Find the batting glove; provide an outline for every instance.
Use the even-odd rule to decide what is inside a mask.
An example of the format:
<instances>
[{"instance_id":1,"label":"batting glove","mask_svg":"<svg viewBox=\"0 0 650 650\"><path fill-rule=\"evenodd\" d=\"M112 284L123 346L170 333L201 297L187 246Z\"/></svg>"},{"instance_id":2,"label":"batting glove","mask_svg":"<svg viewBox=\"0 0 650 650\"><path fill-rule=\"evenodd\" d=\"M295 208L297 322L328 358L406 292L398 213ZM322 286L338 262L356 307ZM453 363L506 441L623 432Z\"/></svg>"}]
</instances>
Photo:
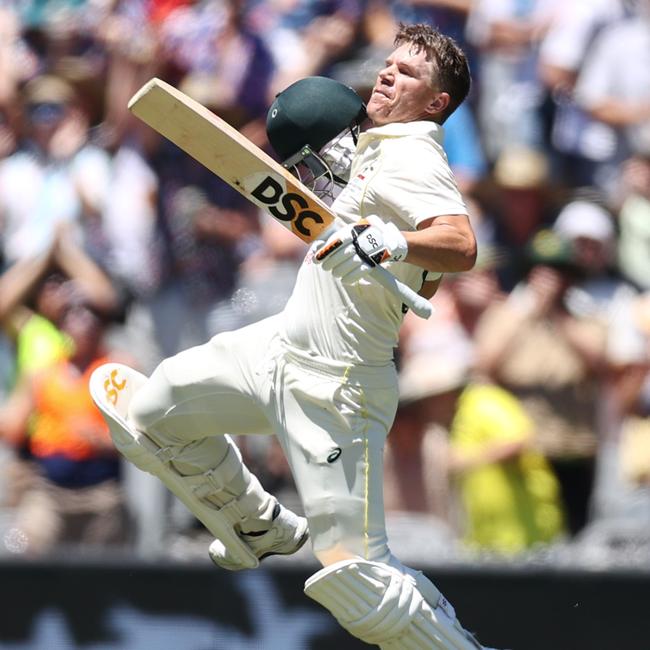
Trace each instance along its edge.
<instances>
[{"instance_id":1,"label":"batting glove","mask_svg":"<svg viewBox=\"0 0 650 650\"><path fill-rule=\"evenodd\" d=\"M314 260L346 284L354 284L374 266L390 260L399 261L405 258L408 248L407 243L403 235L394 224L383 222L379 217L372 215L354 224L345 226L335 232L315 254Z\"/></svg>"}]
</instances>

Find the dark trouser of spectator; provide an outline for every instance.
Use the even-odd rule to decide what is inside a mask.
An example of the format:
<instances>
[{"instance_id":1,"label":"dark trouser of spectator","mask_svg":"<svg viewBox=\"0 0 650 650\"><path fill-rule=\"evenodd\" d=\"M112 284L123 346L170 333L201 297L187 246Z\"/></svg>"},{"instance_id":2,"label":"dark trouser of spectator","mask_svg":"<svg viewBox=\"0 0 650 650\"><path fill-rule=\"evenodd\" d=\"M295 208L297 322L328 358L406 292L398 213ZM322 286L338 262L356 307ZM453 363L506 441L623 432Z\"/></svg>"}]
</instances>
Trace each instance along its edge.
<instances>
[{"instance_id":1,"label":"dark trouser of spectator","mask_svg":"<svg viewBox=\"0 0 650 650\"><path fill-rule=\"evenodd\" d=\"M595 475L595 462L593 458L551 458L549 460L560 484L563 503L565 508L565 512L567 532L572 537L581 531L588 522L590 505Z\"/></svg>"}]
</instances>

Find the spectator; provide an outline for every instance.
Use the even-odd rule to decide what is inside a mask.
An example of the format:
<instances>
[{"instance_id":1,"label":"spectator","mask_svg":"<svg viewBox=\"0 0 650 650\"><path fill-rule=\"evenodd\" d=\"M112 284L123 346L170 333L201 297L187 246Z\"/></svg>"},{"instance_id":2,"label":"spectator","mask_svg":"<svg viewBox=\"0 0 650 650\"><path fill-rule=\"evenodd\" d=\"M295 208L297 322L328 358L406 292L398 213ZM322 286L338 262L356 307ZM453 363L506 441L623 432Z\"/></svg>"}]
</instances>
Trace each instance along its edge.
<instances>
[{"instance_id":1,"label":"spectator","mask_svg":"<svg viewBox=\"0 0 650 650\"><path fill-rule=\"evenodd\" d=\"M562 487L562 498L567 510L567 525L570 533L575 534L587 523L593 484L598 437L599 409L605 360L607 328L600 319L589 316L577 318L568 311L566 301L567 291L574 286L579 276L571 245L550 231L542 231L534 237L529 248L530 268L525 281L521 282L503 303L489 306L476 328L478 366L486 375L520 399L534 425L536 447L551 461Z\"/></svg>"},{"instance_id":2,"label":"spectator","mask_svg":"<svg viewBox=\"0 0 650 650\"><path fill-rule=\"evenodd\" d=\"M453 521L453 512L450 501L447 432L448 421L437 417L442 396L452 394L466 378L471 362L471 350L462 336L446 333L444 340L439 346L408 355L402 360L400 374L400 400L397 418L388 438L385 459L385 498L387 510L425 513L452 527ZM407 475L411 478L406 482L400 481L398 477Z\"/></svg>"},{"instance_id":3,"label":"spectator","mask_svg":"<svg viewBox=\"0 0 650 650\"><path fill-rule=\"evenodd\" d=\"M472 4L472 0L391 0L387 2L376 0L368 3L362 20L365 39L369 42L371 49L383 51L390 50L392 43L392 36L400 22L407 24L424 23L434 25L440 32L453 38L461 47L464 51L469 52L471 66L472 56L471 49L465 38L465 27L468 14Z\"/></svg>"},{"instance_id":4,"label":"spectator","mask_svg":"<svg viewBox=\"0 0 650 650\"><path fill-rule=\"evenodd\" d=\"M639 489L644 491L647 500L650 486L650 413L647 403L643 402L644 390L647 394L647 386L640 385L639 380L647 382L648 368L646 363L645 372L637 373L635 378L637 399L632 401L629 405L631 407L623 424L617 458L620 469L620 475L630 492L635 492ZM621 504L619 502L616 514L634 514L631 512L621 512L620 508ZM630 502L630 507L634 504Z\"/></svg>"},{"instance_id":5,"label":"spectator","mask_svg":"<svg viewBox=\"0 0 650 650\"><path fill-rule=\"evenodd\" d=\"M387 440L384 468L384 499L386 512L402 512L417 513L442 522L451 528L453 518L448 483L448 455L446 433L442 428L424 417L421 400L405 395L399 406L394 425ZM409 482L401 481L398 477L410 476Z\"/></svg>"},{"instance_id":6,"label":"spectator","mask_svg":"<svg viewBox=\"0 0 650 650\"><path fill-rule=\"evenodd\" d=\"M447 434L437 421L432 423L419 390L435 392L438 387L448 381L458 381L457 372L467 373L474 358L474 332L481 315L490 304L501 299L495 272L497 262L496 253L485 248L480 250L475 268L471 271L446 277L436 295L434 316L426 321L409 313L405 318L400 334L399 359L405 381L396 423L388 440L386 470L388 475L386 504L388 508L425 512L436 516L442 521L450 522L452 516L448 495ZM417 371L423 371L427 363L436 368L424 373L427 382L421 388L417 381ZM414 478L413 484L401 484L395 477L409 471Z\"/></svg>"},{"instance_id":7,"label":"spectator","mask_svg":"<svg viewBox=\"0 0 650 650\"><path fill-rule=\"evenodd\" d=\"M505 357L489 369L545 424L533 434L551 451L565 490L571 485L563 470L572 468L576 488L594 462L590 457L570 459L571 449L552 449L549 432L576 430L575 437L597 448L596 514L601 517L626 510L644 480L639 442L645 419L642 383L644 338L635 319L644 301L629 288L650 292L650 194L650 171L643 104L647 87L647 3L622 0L413 0L292 0L282 3L205 0L113 0L106 2L33 0L0 4L0 316L4 333L0 345L0 404L18 381L65 359L71 343L59 329L72 278L99 310L111 312L118 299L115 286L123 287L132 301L125 324L112 325L108 340L137 351L138 365L146 370L162 357L212 334L277 311L285 299L304 245L259 216L258 212L128 113L125 103L141 84L154 75L165 78L220 114L260 146L267 145L261 118L275 92L300 76L322 73L350 84L364 96L369 90L370 69L382 66L397 20L434 22L443 32L475 44L473 103L445 125L445 146L451 167L472 210L480 257L475 273L445 278L435 298L435 316L427 323L408 315L403 328L398 360L405 366L458 341L469 355L478 341L479 361L503 344ZM404 466L418 447L427 455L413 470L415 490L408 494L387 493L387 503L433 513L446 503L446 474L428 472L437 460L449 460L444 435L422 415L421 400L403 406L387 452L392 467ZM559 204L564 208L554 228L583 254L570 273L566 265L528 274L526 248L539 228L551 227ZM554 282L559 274L569 286L545 316L515 319L523 305L543 301L540 278ZM271 478L290 492L277 448L261 443L247 450L253 458L272 458ZM143 501L148 539L141 548L153 548L154 517L170 522L163 512ZM602 205L571 190L594 179L607 191ZM556 351L531 355L545 324ZM568 513L572 532L585 500L586 485ZM481 266L481 256L497 250L500 264ZM80 256L100 263L102 279L90 272ZM58 235L61 222L69 226L64 242ZM583 419L574 421L571 414L583 409Z\"/></svg>"},{"instance_id":8,"label":"spectator","mask_svg":"<svg viewBox=\"0 0 650 650\"><path fill-rule=\"evenodd\" d=\"M589 56L579 74L575 90L576 101L589 115L600 123L603 134L600 141L602 152L594 177L597 186L611 196L615 191L621 164L630 156L632 144L642 139L646 141L650 138L646 134L650 129L650 8L645 0L638 4L637 15L608 26L598 35Z\"/></svg>"},{"instance_id":9,"label":"spectator","mask_svg":"<svg viewBox=\"0 0 650 650\"><path fill-rule=\"evenodd\" d=\"M495 273L496 253L484 247L480 249L476 265L472 271L445 277L435 297L436 308L431 319L424 320L408 314L405 318L400 334L399 359L403 380L400 403L395 425L388 439L385 473L386 477L386 509L428 513L450 526L456 522L456 513L449 490L449 465L448 434L439 420L433 421L427 407L427 395L446 391L447 382L459 382L459 373L465 378L474 356L474 331L482 313L490 304L502 298ZM412 482L405 484L399 482L396 477L406 473L414 477Z\"/></svg>"},{"instance_id":10,"label":"spectator","mask_svg":"<svg viewBox=\"0 0 650 650\"><path fill-rule=\"evenodd\" d=\"M405 366L401 372L400 383L402 399L416 401L424 420L430 428L435 424L448 432L449 442L446 451L438 449L433 457L424 452L423 460L419 461L417 451L411 451L411 465L405 470L410 471L420 462L426 467L431 460L442 457L431 470L445 473L459 499L460 511L455 514L455 524L466 544L475 549L511 555L540 544L546 544L558 539L563 530L563 516L558 483L546 461L533 447L534 425L514 396L497 386L471 381L469 359L454 355L455 363L432 356L420 356ZM436 474L425 473L426 481L440 481Z\"/></svg>"},{"instance_id":11,"label":"spectator","mask_svg":"<svg viewBox=\"0 0 650 650\"><path fill-rule=\"evenodd\" d=\"M269 15L267 10L271 3L261 3L257 6L263 8L267 13L265 21L266 25L259 33L266 34L265 39L273 56L276 71L267 100L270 105L277 93L303 77L322 74L327 76L329 67L351 55L354 49L362 15L362 3L357 0L299 0L274 7L277 13Z\"/></svg>"},{"instance_id":12,"label":"spectator","mask_svg":"<svg viewBox=\"0 0 650 650\"><path fill-rule=\"evenodd\" d=\"M151 304L162 283L163 269L164 241L159 222L159 179L139 142L140 130L136 124L131 124L121 140L113 141L110 153L110 176L105 189L107 198L102 204L100 212L85 220L85 246L91 256L109 273L115 287L120 291L124 305L124 318L112 327L109 334L120 348L134 350L138 368L153 368L159 361L160 351L151 334L152 328Z\"/></svg>"},{"instance_id":13,"label":"spectator","mask_svg":"<svg viewBox=\"0 0 650 650\"><path fill-rule=\"evenodd\" d=\"M69 336L73 346L69 357L25 379L17 387L1 411L0 437L12 444L19 445L26 441L30 455L38 471L16 506L14 527L25 538L29 554L43 554L64 543L77 543L100 545L123 543L126 538L125 508L119 481L119 461L106 426L90 397L87 387L91 371L109 359L102 348L103 319L76 295L67 305L61 323L61 330ZM32 416L36 418L31 430L27 426Z\"/></svg>"},{"instance_id":14,"label":"spectator","mask_svg":"<svg viewBox=\"0 0 650 650\"><path fill-rule=\"evenodd\" d=\"M85 221L86 245L95 260L101 261L102 267L108 269L112 279L132 297L144 300L152 294L159 285L161 273L161 255L159 234L156 230L158 190L158 178L134 139L127 134L122 142L117 142L110 159L110 176L106 189L107 200L103 202L100 212L91 220Z\"/></svg>"},{"instance_id":15,"label":"spectator","mask_svg":"<svg viewBox=\"0 0 650 650\"><path fill-rule=\"evenodd\" d=\"M399 350L399 360L401 364L408 364L418 356L439 357L455 364L452 356L470 357L474 356L474 339L477 326L485 310L492 305L501 302L505 297L499 287L496 271L500 262L499 253L492 247L482 246L479 250L475 267L470 271L459 274L451 274L444 278L435 296L435 309L431 318L424 320L410 313L406 315L400 332ZM453 350L453 354L449 359L449 350Z\"/></svg>"},{"instance_id":16,"label":"spectator","mask_svg":"<svg viewBox=\"0 0 650 650\"><path fill-rule=\"evenodd\" d=\"M500 289L498 282L497 271L502 261L502 255L496 247L483 246L479 253L475 267L465 275L457 274L448 279L449 291L458 320L469 338L473 341L476 334L476 329L484 312L487 308L504 300L506 296Z\"/></svg>"},{"instance_id":17,"label":"spectator","mask_svg":"<svg viewBox=\"0 0 650 650\"><path fill-rule=\"evenodd\" d=\"M74 88L63 79L52 75L44 75L32 79L24 88L26 139L20 149L0 163L0 244L5 263L9 263L44 252L52 242L59 224L68 224L80 242L82 234L81 220L84 214L98 211L105 196L104 190L109 172L109 158L104 151L88 143L88 124L86 116L78 104Z\"/></svg>"},{"instance_id":18,"label":"spectator","mask_svg":"<svg viewBox=\"0 0 650 650\"><path fill-rule=\"evenodd\" d=\"M486 153L490 161L495 161L503 149L510 147L524 147L539 149L544 148L545 138L542 110L545 99L545 92L537 71L538 50L540 41L549 25L557 5L557 0L535 0L523 3L512 0L479 0L472 5L467 26L467 39L478 49L477 72L479 86L478 101L478 119Z\"/></svg>"},{"instance_id":19,"label":"spectator","mask_svg":"<svg viewBox=\"0 0 650 650\"><path fill-rule=\"evenodd\" d=\"M475 384L468 387L460 394L451 428L451 471L459 490L465 516L465 541L475 548L509 554L557 541L564 531L562 498L558 481L546 460L534 447L534 425L516 398L502 388L487 384Z\"/></svg>"},{"instance_id":20,"label":"spectator","mask_svg":"<svg viewBox=\"0 0 650 650\"><path fill-rule=\"evenodd\" d=\"M158 228L163 244L163 273L158 289L146 303L151 317L152 337L156 342L158 355L170 355L185 347L198 344L216 333L213 321L220 322L216 310L229 306L238 281L240 264L259 246L258 234L259 226L257 209L237 192L170 143L161 140L151 162L159 181L158 204Z\"/></svg>"},{"instance_id":21,"label":"spectator","mask_svg":"<svg viewBox=\"0 0 650 650\"><path fill-rule=\"evenodd\" d=\"M135 123L127 108L128 100L148 79L160 73L167 64L160 42L160 25L169 12L176 8L176 2L142 2L138 0L117 0L101 9L93 7L92 36L96 47L103 55L103 69L100 78L104 85L100 94L102 106L100 118L103 140L112 145L122 141L125 130ZM141 130L144 138L152 132L137 126Z\"/></svg>"},{"instance_id":22,"label":"spectator","mask_svg":"<svg viewBox=\"0 0 650 650\"><path fill-rule=\"evenodd\" d=\"M620 210L618 219L620 234L617 255L618 266L625 278L644 291L650 291L650 235L650 143L641 148L623 165L621 183Z\"/></svg>"},{"instance_id":23,"label":"spectator","mask_svg":"<svg viewBox=\"0 0 650 650\"><path fill-rule=\"evenodd\" d=\"M20 31L21 26L17 11L4 3L0 8L0 107L3 111L9 110L17 97L19 84L34 73L35 65L33 59L25 55L25 44Z\"/></svg>"},{"instance_id":24,"label":"spectator","mask_svg":"<svg viewBox=\"0 0 650 650\"><path fill-rule=\"evenodd\" d=\"M222 2L197 3L171 11L160 26L160 46L167 74L189 94L210 107L236 128L242 129L250 122L265 116L269 98L268 91L274 72L274 61L263 39L248 26L243 4L234 0Z\"/></svg>"},{"instance_id":25,"label":"spectator","mask_svg":"<svg viewBox=\"0 0 650 650\"><path fill-rule=\"evenodd\" d=\"M167 141L159 138L145 148L151 170L130 151L126 162L136 163L156 201L157 224L155 236L149 232L145 238L160 246L162 259L152 258L155 283L142 298L134 330L146 331L155 349L142 357L147 367L183 348L202 342L221 329L235 327L240 316L230 300L239 282L239 265L260 248L258 210L231 188ZM248 28L241 4L209 2L175 7L161 19L157 28L160 51L160 69L185 92L219 114L247 135L261 143L257 121L266 111L267 92L272 72L272 61L263 41Z\"/></svg>"},{"instance_id":26,"label":"spectator","mask_svg":"<svg viewBox=\"0 0 650 650\"><path fill-rule=\"evenodd\" d=\"M605 553L614 549L632 552L649 542L648 534L650 495L650 458L649 452L650 432L650 303L646 296L624 304L616 312L618 339L612 355L604 399L607 424L600 446L593 504L593 520L580 536L579 542L586 549Z\"/></svg>"},{"instance_id":27,"label":"spectator","mask_svg":"<svg viewBox=\"0 0 650 650\"><path fill-rule=\"evenodd\" d=\"M24 24L30 27L47 27L60 25L66 21L72 24L79 13L80 7L84 4L83 0L25 0L21 4L21 14Z\"/></svg>"},{"instance_id":28,"label":"spectator","mask_svg":"<svg viewBox=\"0 0 650 650\"><path fill-rule=\"evenodd\" d=\"M650 332L643 320L643 299L636 298L618 301L612 318L610 344L608 350L608 370L602 400L603 425L599 450L597 473L592 506L593 514L592 531L602 529L603 525L613 533L610 525L625 521L625 529L636 527L642 521L634 521L637 514L647 507L649 494L647 490L648 468L647 444L648 422L648 393L650 374ZM617 532L612 540L618 537Z\"/></svg>"},{"instance_id":29,"label":"spectator","mask_svg":"<svg viewBox=\"0 0 650 650\"><path fill-rule=\"evenodd\" d=\"M554 175L572 187L593 185L596 164L606 153L607 127L591 118L574 100L575 84L582 68L590 57L593 43L601 31L622 18L626 11L623 0L573 0L559 5L547 32L542 41L539 61L541 78L548 90L553 101L553 113L550 126L550 141L554 150Z\"/></svg>"},{"instance_id":30,"label":"spectator","mask_svg":"<svg viewBox=\"0 0 650 650\"><path fill-rule=\"evenodd\" d=\"M647 354L646 347L641 328L634 315L635 306L639 300L638 291L620 278L615 267L617 238L611 214L599 204L585 199L577 199L567 204L560 212L552 228L559 236L571 243L576 266L582 276L566 292L565 303L568 310L576 319L587 318L599 320L606 329L606 349L604 361L604 372L608 375L610 364L615 368L621 365L634 365L645 362Z\"/></svg>"},{"instance_id":31,"label":"spectator","mask_svg":"<svg viewBox=\"0 0 650 650\"><path fill-rule=\"evenodd\" d=\"M615 270L616 234L611 214L595 202L580 199L573 201L562 209L554 225L554 231L573 242L577 263L583 273L583 279L567 291L566 300L567 309L577 318L594 318L600 320L606 329L606 348L603 361L603 385L599 406L597 470L591 505L592 516L597 527L599 521L622 509L626 491L620 465L625 433L633 428L643 379L648 367L648 343L635 316L638 294L634 288L620 279Z\"/></svg>"},{"instance_id":32,"label":"spectator","mask_svg":"<svg viewBox=\"0 0 650 650\"><path fill-rule=\"evenodd\" d=\"M83 293L95 309L107 316L118 311L119 297L107 275L75 244L72 234L65 228L59 227L49 248L42 254L16 262L0 276L0 324L7 335L14 342L18 377L31 373L65 357L69 350L69 343L59 330L59 325L73 286Z\"/></svg>"},{"instance_id":33,"label":"spectator","mask_svg":"<svg viewBox=\"0 0 650 650\"><path fill-rule=\"evenodd\" d=\"M65 228L59 228L50 247L44 254L15 262L0 278L0 324L9 344L6 349L12 353L12 359L0 358L0 367L5 375L0 408L15 386L28 382L33 375L61 362L68 357L72 349L71 338L60 329L65 310L73 292L83 291L96 309L107 315L114 312L118 305L118 297L109 279L75 243ZM33 477L31 465L23 461L28 447L24 444L12 454L5 453L3 472L7 480L6 501L9 505L20 500L20 496Z\"/></svg>"},{"instance_id":34,"label":"spectator","mask_svg":"<svg viewBox=\"0 0 650 650\"><path fill-rule=\"evenodd\" d=\"M503 257L497 271L502 289L509 291L522 279L526 264L525 255L526 246L538 230L551 224L553 216L554 189L551 183L548 157L540 151L524 147L508 147L503 149L495 163L490 181L477 193L477 198L487 216L483 225L483 243L489 243L498 248ZM491 224L492 232L488 229Z\"/></svg>"},{"instance_id":35,"label":"spectator","mask_svg":"<svg viewBox=\"0 0 650 650\"><path fill-rule=\"evenodd\" d=\"M624 286L614 269L617 238L613 219L609 211L593 200L578 198L565 205L558 215L553 225L553 231L572 244L576 265L584 277L570 289L567 298L567 304L577 316L590 313L607 321L610 315L610 307Z\"/></svg>"}]
</instances>

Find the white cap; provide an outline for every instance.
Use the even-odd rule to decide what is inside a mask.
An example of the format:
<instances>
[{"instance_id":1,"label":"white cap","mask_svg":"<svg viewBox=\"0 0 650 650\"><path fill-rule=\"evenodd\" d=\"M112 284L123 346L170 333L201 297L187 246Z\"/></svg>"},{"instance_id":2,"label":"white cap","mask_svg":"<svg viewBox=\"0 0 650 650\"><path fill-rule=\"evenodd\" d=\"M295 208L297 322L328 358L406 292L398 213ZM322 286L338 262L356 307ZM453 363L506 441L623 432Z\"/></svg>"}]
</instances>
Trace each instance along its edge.
<instances>
[{"instance_id":1,"label":"white cap","mask_svg":"<svg viewBox=\"0 0 650 650\"><path fill-rule=\"evenodd\" d=\"M594 203L583 200L577 200L566 205L561 211L554 224L553 229L560 236L570 239L581 237L592 239L605 243L609 242L615 237L615 231L611 216L605 209Z\"/></svg>"}]
</instances>

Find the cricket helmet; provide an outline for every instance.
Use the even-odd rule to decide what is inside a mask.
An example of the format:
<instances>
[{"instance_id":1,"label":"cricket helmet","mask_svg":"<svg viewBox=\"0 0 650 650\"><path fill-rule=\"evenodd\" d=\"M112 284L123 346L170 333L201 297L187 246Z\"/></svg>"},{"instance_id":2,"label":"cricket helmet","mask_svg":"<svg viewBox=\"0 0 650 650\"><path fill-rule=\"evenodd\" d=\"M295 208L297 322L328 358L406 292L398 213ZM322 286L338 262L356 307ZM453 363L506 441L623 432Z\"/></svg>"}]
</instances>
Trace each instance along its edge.
<instances>
[{"instance_id":1,"label":"cricket helmet","mask_svg":"<svg viewBox=\"0 0 650 650\"><path fill-rule=\"evenodd\" d=\"M306 166L315 177L324 172L333 180L344 185L345 181L332 171L333 160L327 158L328 151L347 140L347 150L355 147L361 124L366 117L366 107L359 95L350 87L333 79L313 75L295 82L277 95L268 112L266 126L269 142L285 166L298 175L299 165ZM341 152L334 154L334 160L341 159ZM344 172L342 163L338 171Z\"/></svg>"}]
</instances>

